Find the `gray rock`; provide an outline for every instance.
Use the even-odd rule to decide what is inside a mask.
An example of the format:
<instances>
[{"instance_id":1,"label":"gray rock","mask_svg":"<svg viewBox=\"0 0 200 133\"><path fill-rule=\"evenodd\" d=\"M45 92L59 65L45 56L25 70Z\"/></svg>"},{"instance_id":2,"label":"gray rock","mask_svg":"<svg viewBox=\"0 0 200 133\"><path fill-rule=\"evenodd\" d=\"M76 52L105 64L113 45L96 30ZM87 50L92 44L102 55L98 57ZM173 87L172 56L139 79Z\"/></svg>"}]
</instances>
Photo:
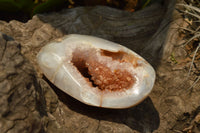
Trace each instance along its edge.
<instances>
[{"instance_id":1,"label":"gray rock","mask_svg":"<svg viewBox=\"0 0 200 133\"><path fill-rule=\"evenodd\" d=\"M45 99L42 103L40 97L44 97L40 90L41 90L40 86L36 78L35 73L33 68L28 61L20 52L20 44L15 41L7 35L0 33L0 63L1 72L0 81L0 129L1 133L22 133L33 132L33 133L46 131L44 129L44 122L48 122L49 119L43 120L46 116L45 101Z\"/></svg>"}]
</instances>

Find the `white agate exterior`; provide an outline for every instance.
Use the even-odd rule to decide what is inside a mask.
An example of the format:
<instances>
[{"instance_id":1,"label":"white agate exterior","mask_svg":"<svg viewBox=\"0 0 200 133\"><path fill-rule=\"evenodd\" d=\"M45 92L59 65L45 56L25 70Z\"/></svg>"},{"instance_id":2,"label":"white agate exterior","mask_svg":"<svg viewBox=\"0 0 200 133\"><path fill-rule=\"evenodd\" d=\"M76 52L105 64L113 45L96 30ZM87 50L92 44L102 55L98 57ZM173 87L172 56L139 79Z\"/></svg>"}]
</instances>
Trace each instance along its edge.
<instances>
[{"instance_id":1,"label":"white agate exterior","mask_svg":"<svg viewBox=\"0 0 200 133\"><path fill-rule=\"evenodd\" d=\"M66 93L76 99L85 104L99 107L108 108L115 108L113 109L122 108L126 108L131 107L137 104L146 98L151 91L153 87L155 79L155 72L152 66L140 56L134 52L127 48L123 46L110 41L105 40L100 38L90 36L71 34L73 35L68 35L61 40L62 41L53 42L43 47L40 51L37 57L37 61L41 69L44 74L53 84ZM122 51L133 55L137 58L137 62L131 62L134 63L140 64L134 68L133 72L135 76L136 81L131 88L124 91L103 91L97 88L98 87L93 87L89 86L87 82L81 74L77 72L77 69L73 65L71 61L73 49L75 47L83 46L85 45L90 46L96 49L101 49L109 51L114 52Z\"/></svg>"}]
</instances>

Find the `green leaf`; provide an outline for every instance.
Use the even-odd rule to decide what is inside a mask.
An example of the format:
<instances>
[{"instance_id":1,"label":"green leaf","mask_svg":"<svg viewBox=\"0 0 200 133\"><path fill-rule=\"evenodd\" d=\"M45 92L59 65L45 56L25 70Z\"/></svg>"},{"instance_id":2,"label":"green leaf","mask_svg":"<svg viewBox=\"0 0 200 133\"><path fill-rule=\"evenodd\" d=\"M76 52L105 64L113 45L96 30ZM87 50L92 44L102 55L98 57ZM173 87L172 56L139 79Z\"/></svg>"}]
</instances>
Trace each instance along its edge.
<instances>
[{"instance_id":1,"label":"green leaf","mask_svg":"<svg viewBox=\"0 0 200 133\"><path fill-rule=\"evenodd\" d=\"M67 0L49 0L45 1L44 3L42 3L35 5L32 11L31 16L36 15L34 14L45 12L50 11L59 7L63 5L63 4L67 4L66 1Z\"/></svg>"}]
</instances>

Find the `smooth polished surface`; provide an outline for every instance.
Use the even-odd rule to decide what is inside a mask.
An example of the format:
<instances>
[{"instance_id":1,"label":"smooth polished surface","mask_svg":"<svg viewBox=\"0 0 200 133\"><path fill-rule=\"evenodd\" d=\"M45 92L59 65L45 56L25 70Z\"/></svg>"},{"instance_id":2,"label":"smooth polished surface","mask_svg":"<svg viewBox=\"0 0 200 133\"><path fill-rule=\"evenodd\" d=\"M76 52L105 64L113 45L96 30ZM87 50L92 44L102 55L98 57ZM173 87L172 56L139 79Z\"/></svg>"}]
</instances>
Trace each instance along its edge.
<instances>
[{"instance_id":1,"label":"smooth polished surface","mask_svg":"<svg viewBox=\"0 0 200 133\"><path fill-rule=\"evenodd\" d=\"M110 108L127 108L133 106L137 104L146 98L151 91L155 80L155 72L151 65L140 56L134 52L127 48L121 45L99 38L90 36L82 35L77 35L74 34L66 36L59 41L50 43L42 48L37 57L38 64L46 77L54 84L60 89L69 95L82 102L86 104L99 107ZM99 89L98 86L91 86L89 82L79 71L72 62L73 52L77 49L91 49L98 52L104 50L114 53L119 52L126 53L122 56L125 58L124 65L127 65L128 67L122 65L123 70L127 70L134 77L135 81L133 85L127 89L112 91ZM117 62L117 61L106 62L111 70L112 63ZM106 57L102 56L99 58L105 58L110 61L111 57ZM120 63L122 62L118 62L117 69L121 69Z\"/></svg>"}]
</instances>

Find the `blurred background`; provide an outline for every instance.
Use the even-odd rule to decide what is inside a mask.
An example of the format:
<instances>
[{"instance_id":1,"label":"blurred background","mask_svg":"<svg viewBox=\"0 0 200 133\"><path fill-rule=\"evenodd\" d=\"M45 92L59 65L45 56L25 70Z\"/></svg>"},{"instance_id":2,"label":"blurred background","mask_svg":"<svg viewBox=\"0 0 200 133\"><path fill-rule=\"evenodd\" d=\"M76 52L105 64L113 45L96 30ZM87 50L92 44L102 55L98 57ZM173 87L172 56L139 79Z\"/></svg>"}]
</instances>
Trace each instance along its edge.
<instances>
[{"instance_id":1,"label":"blurred background","mask_svg":"<svg viewBox=\"0 0 200 133\"><path fill-rule=\"evenodd\" d=\"M58 11L63 9L64 8L72 8L80 6L90 6L103 5L112 7L132 12L139 10L146 7L155 2L162 2L162 0L0 0L0 19L2 20L9 21L13 19L20 20L20 21L25 22L29 19L34 15L38 13L42 13L52 11Z\"/></svg>"}]
</instances>

